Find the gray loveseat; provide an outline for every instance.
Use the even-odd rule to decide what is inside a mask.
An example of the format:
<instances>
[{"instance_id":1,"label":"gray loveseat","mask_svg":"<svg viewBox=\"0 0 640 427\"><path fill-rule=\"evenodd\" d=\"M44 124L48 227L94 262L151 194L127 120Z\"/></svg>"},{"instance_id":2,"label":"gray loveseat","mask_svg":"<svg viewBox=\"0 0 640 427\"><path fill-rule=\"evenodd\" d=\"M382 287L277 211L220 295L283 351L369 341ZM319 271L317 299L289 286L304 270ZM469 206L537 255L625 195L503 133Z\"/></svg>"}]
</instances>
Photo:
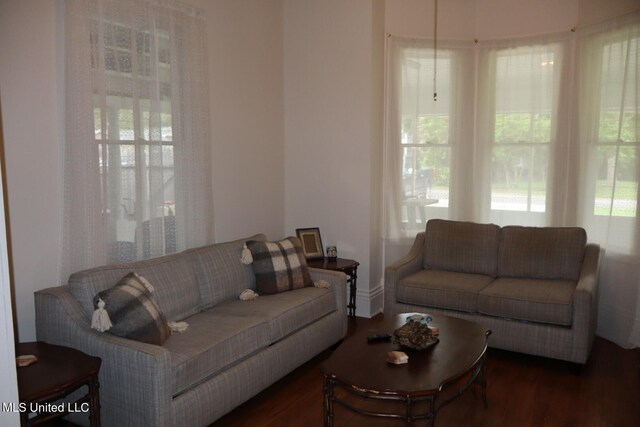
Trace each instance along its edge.
<instances>
[{"instance_id":1,"label":"gray loveseat","mask_svg":"<svg viewBox=\"0 0 640 427\"><path fill-rule=\"evenodd\" d=\"M492 330L488 346L502 349L563 360L579 364L587 363L596 329L598 299L597 294L598 275L601 252L597 244L587 244L586 233L582 228L570 227L561 228L508 226L439 220L429 220L425 231L418 234L407 256L387 267L385 273L385 316L412 311L449 315L479 322Z\"/></svg>"},{"instance_id":2,"label":"gray loveseat","mask_svg":"<svg viewBox=\"0 0 640 427\"><path fill-rule=\"evenodd\" d=\"M69 346L103 359L100 377L100 395L102 423L107 426L206 426L344 337L347 329L346 292L346 276L342 273L310 269L313 281L326 280L331 284L329 288L309 287L260 297L250 301L238 300L243 289L256 289L252 266L240 263L244 240L265 240L262 234L247 239L212 245L162 257L128 264L101 267L75 273L70 277L68 285L41 290L35 293L37 338L48 343ZM131 270L141 275L155 286L154 298L169 321L185 321L190 325L186 332L172 335L161 347L91 330L94 294L112 286Z\"/></svg>"}]
</instances>

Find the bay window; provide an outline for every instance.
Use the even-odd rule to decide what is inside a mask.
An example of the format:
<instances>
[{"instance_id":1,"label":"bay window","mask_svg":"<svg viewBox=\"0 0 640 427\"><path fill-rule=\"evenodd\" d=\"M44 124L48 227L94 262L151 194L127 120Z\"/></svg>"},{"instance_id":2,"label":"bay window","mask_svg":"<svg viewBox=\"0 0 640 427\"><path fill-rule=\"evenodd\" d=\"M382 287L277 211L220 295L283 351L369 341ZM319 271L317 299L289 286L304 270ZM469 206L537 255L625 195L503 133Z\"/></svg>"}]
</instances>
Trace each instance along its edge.
<instances>
[{"instance_id":1,"label":"bay window","mask_svg":"<svg viewBox=\"0 0 640 427\"><path fill-rule=\"evenodd\" d=\"M438 53L433 51L433 41L388 37L387 54L384 236L387 242L393 241L398 253L398 239L410 241L430 218L436 218L537 226L584 226L591 240L620 253L635 256L640 248L640 231L637 206L640 165L640 123L638 109L640 101L640 29L636 13L614 22L570 32L507 40L490 40L471 43L439 41ZM434 90L438 92L437 100L432 99Z\"/></svg>"}]
</instances>

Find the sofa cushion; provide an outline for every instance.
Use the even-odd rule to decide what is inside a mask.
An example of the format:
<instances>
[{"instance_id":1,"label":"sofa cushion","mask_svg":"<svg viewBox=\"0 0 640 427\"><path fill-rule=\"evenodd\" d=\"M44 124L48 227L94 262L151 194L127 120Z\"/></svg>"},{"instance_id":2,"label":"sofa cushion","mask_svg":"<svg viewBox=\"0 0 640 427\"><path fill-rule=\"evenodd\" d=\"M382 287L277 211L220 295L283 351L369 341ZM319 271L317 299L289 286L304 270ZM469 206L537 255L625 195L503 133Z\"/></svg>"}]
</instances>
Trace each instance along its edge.
<instances>
[{"instance_id":1,"label":"sofa cushion","mask_svg":"<svg viewBox=\"0 0 640 427\"><path fill-rule=\"evenodd\" d=\"M69 279L69 291L77 300L87 315L91 317L93 310L93 298L97 293L113 286L124 276L131 272L136 272L152 283L155 289L154 297L158 305L169 321L179 321L200 311L200 290L195 276L191 257L181 253L152 259L124 264L119 264L94 268L72 274Z\"/></svg>"},{"instance_id":2,"label":"sofa cushion","mask_svg":"<svg viewBox=\"0 0 640 427\"><path fill-rule=\"evenodd\" d=\"M478 311L482 314L510 319L568 326L572 325L573 305L573 293L576 287L576 282L561 280L545 280L506 278L498 278L480 292L478 300Z\"/></svg>"},{"instance_id":3,"label":"sofa cushion","mask_svg":"<svg viewBox=\"0 0 640 427\"><path fill-rule=\"evenodd\" d=\"M263 319L247 316L239 316L223 315L213 312L203 312L186 319L190 327L183 333L173 335L165 342L164 346L171 354L172 395L175 396L214 375L218 372L252 354L262 348L268 346L268 328Z\"/></svg>"},{"instance_id":4,"label":"sofa cushion","mask_svg":"<svg viewBox=\"0 0 640 427\"><path fill-rule=\"evenodd\" d=\"M335 293L330 289L310 287L271 295L262 295L253 300L245 301L239 300L216 306L209 311L224 316L248 316L262 319L267 323L269 331L268 336L270 343L274 343L314 322L337 309Z\"/></svg>"},{"instance_id":5,"label":"sofa cushion","mask_svg":"<svg viewBox=\"0 0 640 427\"><path fill-rule=\"evenodd\" d=\"M578 280L580 273L587 239L585 230L577 227L535 227L507 226L502 228L498 256L498 276L503 277L542 279L573 280Z\"/></svg>"},{"instance_id":6,"label":"sofa cushion","mask_svg":"<svg viewBox=\"0 0 640 427\"><path fill-rule=\"evenodd\" d=\"M266 240L265 235L259 234L246 239L241 239L229 242L215 244L186 251L184 252L193 258L195 273L202 297L202 309L208 309L220 303L236 299L244 289L255 289L255 278L252 267L241 263L242 250L246 241L251 240L262 241Z\"/></svg>"},{"instance_id":7,"label":"sofa cushion","mask_svg":"<svg viewBox=\"0 0 640 427\"><path fill-rule=\"evenodd\" d=\"M435 219L429 220L426 226L424 261L424 267L430 269L496 276L496 269L500 228L493 224L479 224L468 222L461 222Z\"/></svg>"},{"instance_id":8,"label":"sofa cushion","mask_svg":"<svg viewBox=\"0 0 640 427\"><path fill-rule=\"evenodd\" d=\"M477 305L478 293L483 289L493 280L492 276L437 270L421 270L402 279L397 288L397 302L469 312L477 312Z\"/></svg>"},{"instance_id":9,"label":"sofa cushion","mask_svg":"<svg viewBox=\"0 0 640 427\"><path fill-rule=\"evenodd\" d=\"M272 294L307 287L313 286L300 240L295 237L290 237L276 242L254 241L247 241L247 246L251 253L253 260L252 265L256 282L256 289L259 294Z\"/></svg>"},{"instance_id":10,"label":"sofa cushion","mask_svg":"<svg viewBox=\"0 0 640 427\"><path fill-rule=\"evenodd\" d=\"M112 325L107 331L111 334L122 337L156 345L162 345L171 334L166 318L156 303L151 293L145 286L145 279L135 273L130 273L125 276L113 287L98 293L94 298L94 304L97 308L100 300L104 302L104 308L108 314Z\"/></svg>"}]
</instances>

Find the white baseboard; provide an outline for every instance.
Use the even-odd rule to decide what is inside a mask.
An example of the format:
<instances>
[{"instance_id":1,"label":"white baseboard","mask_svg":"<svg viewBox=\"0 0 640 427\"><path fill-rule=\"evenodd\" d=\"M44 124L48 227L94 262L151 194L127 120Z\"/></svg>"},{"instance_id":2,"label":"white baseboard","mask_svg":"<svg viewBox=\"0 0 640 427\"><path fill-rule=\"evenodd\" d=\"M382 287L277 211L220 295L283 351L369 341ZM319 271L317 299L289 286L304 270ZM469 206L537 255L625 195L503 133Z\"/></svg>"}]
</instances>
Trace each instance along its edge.
<instances>
[{"instance_id":1,"label":"white baseboard","mask_svg":"<svg viewBox=\"0 0 640 427\"><path fill-rule=\"evenodd\" d=\"M356 316L370 318L382 312L383 310L384 292L385 291L381 282L378 286L372 289L357 289L356 296Z\"/></svg>"}]
</instances>

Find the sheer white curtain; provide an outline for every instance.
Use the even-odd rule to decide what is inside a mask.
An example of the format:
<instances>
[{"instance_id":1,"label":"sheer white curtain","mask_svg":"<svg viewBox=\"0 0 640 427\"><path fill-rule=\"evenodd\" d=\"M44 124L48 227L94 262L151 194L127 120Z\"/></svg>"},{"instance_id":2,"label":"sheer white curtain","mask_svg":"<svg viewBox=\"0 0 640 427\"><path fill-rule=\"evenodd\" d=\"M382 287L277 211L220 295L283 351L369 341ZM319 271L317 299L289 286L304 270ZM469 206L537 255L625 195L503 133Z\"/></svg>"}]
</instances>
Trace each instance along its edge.
<instances>
[{"instance_id":1,"label":"sheer white curtain","mask_svg":"<svg viewBox=\"0 0 640 427\"><path fill-rule=\"evenodd\" d=\"M387 57L384 234L385 264L389 264L406 253L417 231L423 230L426 220L434 217L500 224L579 226L586 228L589 240L600 244L606 251L601 278L599 334L625 347L639 345L640 327L640 222L637 207L640 164L639 68L640 54L640 14L631 14L609 23L572 32L508 40L480 41L473 45L446 46L438 50L438 101L433 101L433 59L432 42L389 37ZM433 179L425 185L424 175Z\"/></svg>"},{"instance_id":2,"label":"sheer white curtain","mask_svg":"<svg viewBox=\"0 0 640 427\"><path fill-rule=\"evenodd\" d=\"M425 222L431 218L454 217L464 219L467 207L473 206L465 195L465 189L473 179L471 174L474 156L473 135L473 42L440 42L437 58L434 59L433 42L426 40L398 38L390 36L387 41L386 141L384 159L384 224L385 259L395 260L405 253L417 231L424 229ZM434 83L434 69L438 75Z\"/></svg>"},{"instance_id":3,"label":"sheer white curtain","mask_svg":"<svg viewBox=\"0 0 640 427\"><path fill-rule=\"evenodd\" d=\"M598 333L623 346L640 346L640 217L637 204L639 191L638 184L640 176L640 119L639 115L640 93L640 14L633 14L598 26L577 30L577 134L585 161L581 176L584 186L579 215L592 240L599 242L607 251L602 270Z\"/></svg>"},{"instance_id":4,"label":"sheer white curtain","mask_svg":"<svg viewBox=\"0 0 640 427\"><path fill-rule=\"evenodd\" d=\"M560 102L560 89L562 85L562 69L569 39L567 34L522 39L479 42L477 48L478 61L476 146L479 153L473 189L478 207L474 213L474 219L503 225L516 224L541 226L548 224L554 192L557 187L553 181L559 176L554 172L552 159L558 146L564 144L562 128L568 123L567 111Z\"/></svg>"},{"instance_id":5,"label":"sheer white curtain","mask_svg":"<svg viewBox=\"0 0 640 427\"><path fill-rule=\"evenodd\" d=\"M212 238L209 151L210 143L205 22L199 11L173 1L133 0L67 0L65 21L66 46L66 127L64 169L64 199L62 281L72 272L88 267L156 256L208 243Z\"/></svg>"}]
</instances>

